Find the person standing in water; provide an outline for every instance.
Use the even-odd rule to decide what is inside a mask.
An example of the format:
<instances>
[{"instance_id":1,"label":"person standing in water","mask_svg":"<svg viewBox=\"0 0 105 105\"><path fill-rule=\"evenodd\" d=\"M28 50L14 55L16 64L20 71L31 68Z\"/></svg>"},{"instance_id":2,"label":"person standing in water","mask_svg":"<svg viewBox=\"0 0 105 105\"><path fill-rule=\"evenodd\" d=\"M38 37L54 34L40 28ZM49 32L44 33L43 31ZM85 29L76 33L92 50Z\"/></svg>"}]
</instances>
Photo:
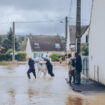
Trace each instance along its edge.
<instances>
[{"instance_id":1,"label":"person standing in water","mask_svg":"<svg viewBox=\"0 0 105 105\"><path fill-rule=\"evenodd\" d=\"M30 74L30 73L34 73L33 74L36 80L36 75L35 68L34 63L35 65L35 62L30 56L28 57L29 61L28 62L29 68L27 72L27 75L29 79L31 79Z\"/></svg>"},{"instance_id":2,"label":"person standing in water","mask_svg":"<svg viewBox=\"0 0 105 105\"><path fill-rule=\"evenodd\" d=\"M46 65L48 70L48 75L49 73L51 77L54 77L53 68L53 66L50 61L46 58L44 58L44 61L46 61Z\"/></svg>"},{"instance_id":3,"label":"person standing in water","mask_svg":"<svg viewBox=\"0 0 105 105\"><path fill-rule=\"evenodd\" d=\"M76 70L76 84L81 84L81 78L82 66L82 62L81 58L80 53L75 53L76 61L76 66L75 64Z\"/></svg>"}]
</instances>

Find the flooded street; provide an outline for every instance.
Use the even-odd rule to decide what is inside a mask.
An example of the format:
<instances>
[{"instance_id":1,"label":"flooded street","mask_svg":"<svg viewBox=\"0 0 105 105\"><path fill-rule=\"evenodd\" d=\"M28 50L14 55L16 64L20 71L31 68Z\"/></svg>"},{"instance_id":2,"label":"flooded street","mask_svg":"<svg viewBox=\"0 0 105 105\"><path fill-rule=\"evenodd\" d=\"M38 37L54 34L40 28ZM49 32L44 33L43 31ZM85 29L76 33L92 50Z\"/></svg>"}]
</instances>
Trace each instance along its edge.
<instances>
[{"instance_id":1,"label":"flooded street","mask_svg":"<svg viewBox=\"0 0 105 105\"><path fill-rule=\"evenodd\" d=\"M28 68L27 65L17 65L15 66L0 66L0 105L105 105L105 94L104 92L100 93L94 92L90 94L85 94L74 92L66 82L65 79L67 76L67 72L65 67L61 66L54 66L54 70L55 76L54 78L51 78L48 74L45 79L42 75L35 80L32 74L31 76L31 80L28 80L26 73Z\"/></svg>"}]
</instances>

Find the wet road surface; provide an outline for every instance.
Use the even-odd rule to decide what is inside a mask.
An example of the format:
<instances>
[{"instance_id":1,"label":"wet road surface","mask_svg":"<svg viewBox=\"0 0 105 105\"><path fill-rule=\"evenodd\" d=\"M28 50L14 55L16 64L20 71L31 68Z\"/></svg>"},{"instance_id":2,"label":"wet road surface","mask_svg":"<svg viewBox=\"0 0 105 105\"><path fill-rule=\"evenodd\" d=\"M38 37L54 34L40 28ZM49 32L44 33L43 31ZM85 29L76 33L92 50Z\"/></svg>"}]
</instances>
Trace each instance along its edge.
<instances>
[{"instance_id":1,"label":"wet road surface","mask_svg":"<svg viewBox=\"0 0 105 105\"><path fill-rule=\"evenodd\" d=\"M51 78L48 74L45 79L43 76L41 76L35 80L32 74L31 76L31 80L28 80L26 73L28 68L27 65L18 65L14 66L8 65L10 66L0 66L0 105L105 105L105 94L104 92L100 93L97 93L97 92L90 95L91 94L83 94L72 91L72 90L66 82L65 79L67 76L67 72L65 67L61 66L54 66L54 70L55 76L54 78Z\"/></svg>"}]
</instances>

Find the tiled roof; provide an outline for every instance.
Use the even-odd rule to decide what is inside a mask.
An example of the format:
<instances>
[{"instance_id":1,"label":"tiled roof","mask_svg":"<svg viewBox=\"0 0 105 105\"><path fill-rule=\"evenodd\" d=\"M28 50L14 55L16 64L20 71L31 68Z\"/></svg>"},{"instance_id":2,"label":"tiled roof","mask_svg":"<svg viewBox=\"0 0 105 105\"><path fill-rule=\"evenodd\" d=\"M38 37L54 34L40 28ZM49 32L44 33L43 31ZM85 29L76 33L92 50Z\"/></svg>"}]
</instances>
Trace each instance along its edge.
<instances>
[{"instance_id":1,"label":"tiled roof","mask_svg":"<svg viewBox=\"0 0 105 105\"><path fill-rule=\"evenodd\" d=\"M70 31L70 43L71 45L75 45L76 41L76 26L71 26L69 27ZM88 28L90 26L81 26L81 35L83 35Z\"/></svg>"},{"instance_id":2,"label":"tiled roof","mask_svg":"<svg viewBox=\"0 0 105 105\"><path fill-rule=\"evenodd\" d=\"M64 42L62 42L61 37L57 35L55 36L53 36L49 35L51 36L47 35L30 35L29 37L32 50L33 51L64 51L65 50L64 46ZM60 48L56 48L55 45L55 44L59 44L60 46ZM39 43L39 47L35 47L35 45L38 45Z\"/></svg>"}]
</instances>

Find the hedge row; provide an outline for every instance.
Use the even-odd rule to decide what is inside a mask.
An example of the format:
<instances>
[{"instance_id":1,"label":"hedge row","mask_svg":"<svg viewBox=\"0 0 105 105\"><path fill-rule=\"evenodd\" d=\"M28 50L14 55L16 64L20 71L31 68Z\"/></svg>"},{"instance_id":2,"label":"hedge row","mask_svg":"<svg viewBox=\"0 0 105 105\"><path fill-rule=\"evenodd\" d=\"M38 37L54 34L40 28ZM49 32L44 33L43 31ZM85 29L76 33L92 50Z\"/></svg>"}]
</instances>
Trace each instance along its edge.
<instances>
[{"instance_id":1,"label":"hedge row","mask_svg":"<svg viewBox=\"0 0 105 105\"><path fill-rule=\"evenodd\" d=\"M59 61L59 59L61 56L63 61L65 58L65 56L61 54L57 53L54 53L50 55L50 57L52 60L53 61Z\"/></svg>"},{"instance_id":2,"label":"hedge row","mask_svg":"<svg viewBox=\"0 0 105 105\"><path fill-rule=\"evenodd\" d=\"M0 54L0 61L11 61L12 60L12 56L8 54Z\"/></svg>"},{"instance_id":3,"label":"hedge row","mask_svg":"<svg viewBox=\"0 0 105 105\"><path fill-rule=\"evenodd\" d=\"M25 61L26 59L26 53L22 52L19 52L16 56L15 54L15 59L18 61ZM0 61L12 61L12 55L8 54L0 54Z\"/></svg>"},{"instance_id":4,"label":"hedge row","mask_svg":"<svg viewBox=\"0 0 105 105\"><path fill-rule=\"evenodd\" d=\"M24 52L18 52L18 54L16 56L16 60L21 61L25 61L26 59L26 53Z\"/></svg>"}]
</instances>

